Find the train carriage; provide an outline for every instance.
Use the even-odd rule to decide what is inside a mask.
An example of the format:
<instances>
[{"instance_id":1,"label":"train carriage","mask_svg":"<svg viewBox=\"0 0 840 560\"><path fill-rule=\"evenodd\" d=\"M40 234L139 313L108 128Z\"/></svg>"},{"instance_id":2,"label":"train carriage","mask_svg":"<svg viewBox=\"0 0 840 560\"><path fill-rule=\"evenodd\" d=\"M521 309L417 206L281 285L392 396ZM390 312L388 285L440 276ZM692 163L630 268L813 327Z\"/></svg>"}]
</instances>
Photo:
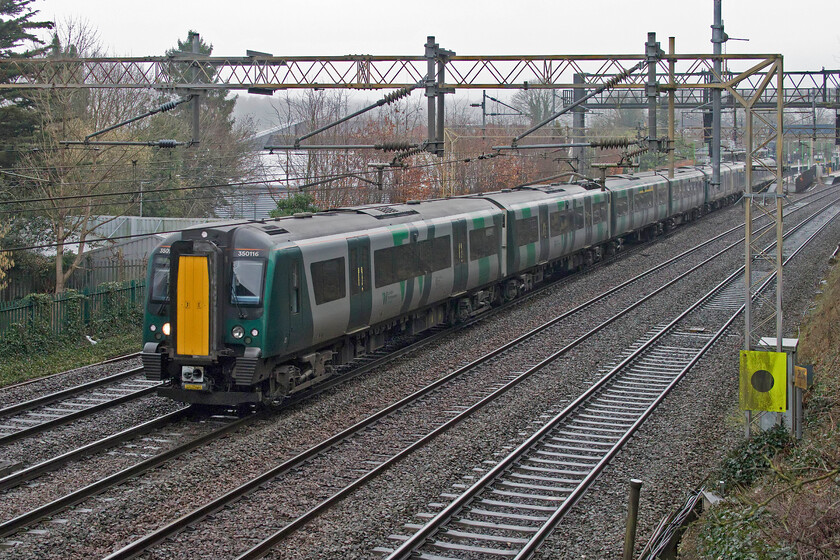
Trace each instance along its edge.
<instances>
[{"instance_id":1,"label":"train carriage","mask_svg":"<svg viewBox=\"0 0 840 560\"><path fill-rule=\"evenodd\" d=\"M335 367L379 348L394 334L420 332L438 324L461 322L533 287L547 275L573 270L619 248L626 239L647 237L669 225L700 215L711 206L735 199L745 164L722 165L720 199L708 198L708 170L682 168L672 180L657 172L609 177L604 186L593 183L536 185L498 192L411 203L369 205L252 223L198 227L169 236L150 256L142 358L147 378L167 381L160 393L181 401L215 405L234 405L277 401L330 375ZM754 175L756 183L767 181L767 172Z\"/></svg>"}]
</instances>

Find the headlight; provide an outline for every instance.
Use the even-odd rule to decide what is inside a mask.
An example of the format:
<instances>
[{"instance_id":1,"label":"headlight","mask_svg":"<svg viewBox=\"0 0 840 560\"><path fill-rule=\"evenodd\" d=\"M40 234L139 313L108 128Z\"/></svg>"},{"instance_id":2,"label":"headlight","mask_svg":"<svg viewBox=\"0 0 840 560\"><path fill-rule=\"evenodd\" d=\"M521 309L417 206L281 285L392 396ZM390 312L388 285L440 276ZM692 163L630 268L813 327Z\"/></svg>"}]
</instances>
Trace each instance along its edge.
<instances>
[{"instance_id":1,"label":"headlight","mask_svg":"<svg viewBox=\"0 0 840 560\"><path fill-rule=\"evenodd\" d=\"M169 322L163 324L162 331L164 335L169 336L171 332L171 326Z\"/></svg>"},{"instance_id":2,"label":"headlight","mask_svg":"<svg viewBox=\"0 0 840 560\"><path fill-rule=\"evenodd\" d=\"M157 330L157 326L153 324L151 325L150 326L150 330L151 332L155 332Z\"/></svg>"},{"instance_id":3,"label":"headlight","mask_svg":"<svg viewBox=\"0 0 840 560\"><path fill-rule=\"evenodd\" d=\"M256 337L259 335L259 331L256 329L252 329L250 334L252 335L250 336Z\"/></svg>"},{"instance_id":4,"label":"headlight","mask_svg":"<svg viewBox=\"0 0 840 560\"><path fill-rule=\"evenodd\" d=\"M232 336L236 339L241 339L244 337L245 331L243 327L238 325L234 327L233 328L231 332Z\"/></svg>"}]
</instances>

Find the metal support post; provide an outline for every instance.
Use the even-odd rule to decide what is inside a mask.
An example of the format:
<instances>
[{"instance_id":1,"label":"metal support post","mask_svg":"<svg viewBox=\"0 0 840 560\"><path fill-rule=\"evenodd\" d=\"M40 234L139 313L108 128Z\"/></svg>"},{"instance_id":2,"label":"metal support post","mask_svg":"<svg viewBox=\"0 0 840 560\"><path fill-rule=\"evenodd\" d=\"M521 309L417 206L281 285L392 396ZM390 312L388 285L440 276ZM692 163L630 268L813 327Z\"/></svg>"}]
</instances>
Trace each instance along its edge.
<instances>
[{"instance_id":1,"label":"metal support post","mask_svg":"<svg viewBox=\"0 0 840 560\"><path fill-rule=\"evenodd\" d=\"M437 105L436 150L435 152L438 157L443 157L445 149L445 140L444 136L445 124L445 99L444 95L445 79L445 67L446 61L444 57L439 57L437 65L438 72L437 83ZM440 54L440 49L437 50Z\"/></svg>"},{"instance_id":2,"label":"metal support post","mask_svg":"<svg viewBox=\"0 0 840 560\"><path fill-rule=\"evenodd\" d=\"M581 143L585 142L586 135L585 128L585 109L581 106L577 106L571 110L573 114L573 129L572 131L573 143ZM577 163L577 172L583 175L587 175L586 148L582 147L577 147L572 149L572 157ZM573 94L573 102L577 102L583 98L586 94L585 88L575 88ZM576 73L573 77L573 84L585 84L583 76Z\"/></svg>"},{"instance_id":3,"label":"metal support post","mask_svg":"<svg viewBox=\"0 0 840 560\"><path fill-rule=\"evenodd\" d=\"M623 556L623 560L633 560L633 555L635 544L636 528L637 528L640 491L642 484L642 480L632 479L630 483L630 488L626 529Z\"/></svg>"},{"instance_id":4,"label":"metal support post","mask_svg":"<svg viewBox=\"0 0 840 560\"><path fill-rule=\"evenodd\" d=\"M675 60L673 57L675 53L675 37L669 37L669 53L670 57L668 62L669 74L668 113L668 178L673 180L675 172Z\"/></svg>"},{"instance_id":5,"label":"metal support post","mask_svg":"<svg viewBox=\"0 0 840 560\"><path fill-rule=\"evenodd\" d=\"M744 350L752 350L754 343L763 335L758 331L769 326L775 317L775 348L777 352L783 351L783 323L782 304L783 282L783 246L782 227L783 179L782 174L784 150L783 96L777 94L775 126L768 126L762 129L769 132L769 136L758 140L754 138L754 118L757 114L755 106L775 73L777 91L781 91L784 79L783 59L778 55L761 85L750 98L740 98L745 108L745 132L744 139L747 155L745 165L745 289L745 321ZM776 147L775 188L772 194L776 208L768 208L764 203L764 195L761 200L754 196L752 190L754 165L767 165L759 159L760 150L774 140ZM753 303L754 289L775 275L776 295L773 315L765 312L763 317L758 318ZM762 234L754 234L752 219L754 208L775 222L775 228L766 232L767 237L775 232L775 248L769 252L763 249ZM750 436L751 413L747 412L746 436ZM767 118L759 114L758 118L766 125L771 124Z\"/></svg>"},{"instance_id":6,"label":"metal support post","mask_svg":"<svg viewBox=\"0 0 840 560\"><path fill-rule=\"evenodd\" d=\"M783 325L783 310L782 306L783 280L783 199L777 195L776 200L776 325L777 351L782 351ZM783 138L783 119L784 103L782 95L777 95L776 153L776 192L781 195L783 179L782 151L781 146ZM779 58L777 72L777 91L783 91L784 80L783 59Z\"/></svg>"},{"instance_id":7,"label":"metal support post","mask_svg":"<svg viewBox=\"0 0 840 560\"><path fill-rule=\"evenodd\" d=\"M425 56L427 60L426 93L428 108L428 137L427 150L439 157L444 155L445 104L444 97L445 93L454 93L454 88L445 88L445 66L450 57L454 56L455 52L439 48L439 44L435 43L435 36L428 36L426 45Z\"/></svg>"},{"instance_id":8,"label":"metal support post","mask_svg":"<svg viewBox=\"0 0 840 560\"><path fill-rule=\"evenodd\" d=\"M752 111L748 107L745 117L745 145L746 149L745 170L745 278L745 350L750 351L752 347L753 320L752 307L752 245L753 241L752 214L753 199L752 182L753 167L752 154L753 138L752 134L753 116Z\"/></svg>"},{"instance_id":9,"label":"metal support post","mask_svg":"<svg viewBox=\"0 0 840 560\"><path fill-rule=\"evenodd\" d=\"M192 136L191 145L199 145L200 130L199 126L200 118L200 96L198 92L194 92L192 100ZM199 54L200 50L200 34L192 32L191 35L191 46L193 54ZM193 76L192 81L195 83L198 77L198 68L193 68L192 72Z\"/></svg>"},{"instance_id":10,"label":"metal support post","mask_svg":"<svg viewBox=\"0 0 840 560\"><path fill-rule=\"evenodd\" d=\"M716 88L712 90L712 140L711 145L712 187L716 188L720 185L721 141L721 90ZM713 53L716 57L722 54L722 45L726 38L723 29L721 0L714 0L714 23L712 27L712 32ZM720 83L722 79L722 66L720 58L714 58L712 81Z\"/></svg>"},{"instance_id":11,"label":"metal support post","mask_svg":"<svg viewBox=\"0 0 840 560\"><path fill-rule=\"evenodd\" d=\"M486 134L486 90L482 90L482 101L481 105L482 111L482 136L484 137Z\"/></svg>"},{"instance_id":12,"label":"metal support post","mask_svg":"<svg viewBox=\"0 0 840 560\"><path fill-rule=\"evenodd\" d=\"M815 164L814 154L814 150L816 138L816 94L812 98L812 118L813 128L811 137L810 142L810 162L809 167L813 167Z\"/></svg>"},{"instance_id":13,"label":"metal support post","mask_svg":"<svg viewBox=\"0 0 840 560\"><path fill-rule=\"evenodd\" d=\"M437 85L435 77L437 44L434 36L428 36L425 46L425 57L427 61L426 90L425 95L427 98L427 116L428 142L430 147L434 152L434 146L437 139L436 128L436 107Z\"/></svg>"},{"instance_id":14,"label":"metal support post","mask_svg":"<svg viewBox=\"0 0 840 560\"><path fill-rule=\"evenodd\" d=\"M646 51L648 75L648 79L646 85L646 94L648 101L648 141L649 151L656 152L660 150L657 132L657 117L656 112L658 92L656 69L657 63L660 57L660 52L659 43L656 42L656 36L655 32L649 32L646 44Z\"/></svg>"}]
</instances>

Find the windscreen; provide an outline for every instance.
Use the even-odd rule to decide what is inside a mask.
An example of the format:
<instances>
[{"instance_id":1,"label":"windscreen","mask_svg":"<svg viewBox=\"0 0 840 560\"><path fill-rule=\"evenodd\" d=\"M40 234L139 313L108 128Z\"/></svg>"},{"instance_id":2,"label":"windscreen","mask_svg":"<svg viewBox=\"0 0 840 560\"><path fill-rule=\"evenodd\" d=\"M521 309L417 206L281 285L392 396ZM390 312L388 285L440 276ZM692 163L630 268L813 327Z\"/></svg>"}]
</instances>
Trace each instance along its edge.
<instances>
[{"instance_id":1,"label":"windscreen","mask_svg":"<svg viewBox=\"0 0 840 560\"><path fill-rule=\"evenodd\" d=\"M231 304L238 305L260 305L262 297L265 261L261 259L235 259L233 262L233 270L231 288Z\"/></svg>"},{"instance_id":2,"label":"windscreen","mask_svg":"<svg viewBox=\"0 0 840 560\"><path fill-rule=\"evenodd\" d=\"M152 273L150 298L152 302L159 303L164 303L169 301L170 261L168 256L158 255L154 257Z\"/></svg>"}]
</instances>

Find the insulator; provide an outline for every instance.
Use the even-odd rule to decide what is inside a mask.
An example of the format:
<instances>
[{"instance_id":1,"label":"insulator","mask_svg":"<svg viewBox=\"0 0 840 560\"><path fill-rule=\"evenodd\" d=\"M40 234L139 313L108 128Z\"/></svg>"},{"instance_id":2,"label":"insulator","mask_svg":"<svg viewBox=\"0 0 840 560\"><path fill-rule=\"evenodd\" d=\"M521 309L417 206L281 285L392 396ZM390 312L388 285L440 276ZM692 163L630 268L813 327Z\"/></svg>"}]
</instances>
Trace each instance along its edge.
<instances>
[{"instance_id":1,"label":"insulator","mask_svg":"<svg viewBox=\"0 0 840 560\"><path fill-rule=\"evenodd\" d=\"M385 142L387 143L379 144L375 145L375 149L378 149L386 152L397 151L410 150L415 148L415 144L410 143L406 142Z\"/></svg>"},{"instance_id":2,"label":"insulator","mask_svg":"<svg viewBox=\"0 0 840 560\"><path fill-rule=\"evenodd\" d=\"M592 144L593 146L602 149L618 148L622 147L626 147L630 144L630 140L627 138L611 138L609 139L600 140Z\"/></svg>"},{"instance_id":3,"label":"insulator","mask_svg":"<svg viewBox=\"0 0 840 560\"><path fill-rule=\"evenodd\" d=\"M647 152L649 148L648 147L644 147L639 149L632 152L627 153L624 157L627 158L631 158L641 154Z\"/></svg>"},{"instance_id":4,"label":"insulator","mask_svg":"<svg viewBox=\"0 0 840 560\"><path fill-rule=\"evenodd\" d=\"M424 149L420 147L415 147L409 150L395 155L393 160L395 164L396 163L405 158L421 153Z\"/></svg>"},{"instance_id":5,"label":"insulator","mask_svg":"<svg viewBox=\"0 0 840 560\"><path fill-rule=\"evenodd\" d=\"M159 107L158 111L161 112L165 112L174 109L178 104L178 102L172 101L166 103Z\"/></svg>"},{"instance_id":6,"label":"insulator","mask_svg":"<svg viewBox=\"0 0 840 560\"><path fill-rule=\"evenodd\" d=\"M604 90L608 90L614 87L619 83L623 81L628 78L631 74L631 70L626 70L621 73L611 78L605 82L603 86Z\"/></svg>"},{"instance_id":7,"label":"insulator","mask_svg":"<svg viewBox=\"0 0 840 560\"><path fill-rule=\"evenodd\" d=\"M413 91L414 87L410 88L406 87L390 93L384 96L383 100L385 104L390 104L409 95Z\"/></svg>"},{"instance_id":8,"label":"insulator","mask_svg":"<svg viewBox=\"0 0 840 560\"><path fill-rule=\"evenodd\" d=\"M161 148L175 148L177 145L177 141L173 139L162 139L157 141L154 145Z\"/></svg>"}]
</instances>

